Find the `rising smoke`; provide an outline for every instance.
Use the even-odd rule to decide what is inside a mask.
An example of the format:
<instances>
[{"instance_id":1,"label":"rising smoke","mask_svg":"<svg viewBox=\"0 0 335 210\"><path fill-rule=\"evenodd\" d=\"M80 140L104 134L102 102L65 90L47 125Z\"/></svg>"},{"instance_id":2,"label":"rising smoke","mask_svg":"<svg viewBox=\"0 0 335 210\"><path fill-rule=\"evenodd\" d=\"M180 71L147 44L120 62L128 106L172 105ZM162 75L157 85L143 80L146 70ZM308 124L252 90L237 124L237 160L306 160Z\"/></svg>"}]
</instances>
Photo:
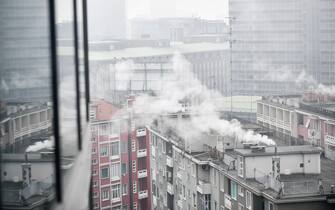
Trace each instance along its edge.
<instances>
[{"instance_id":1,"label":"rising smoke","mask_svg":"<svg viewBox=\"0 0 335 210\"><path fill-rule=\"evenodd\" d=\"M145 94L138 96L134 104L134 112L146 116L143 123L151 123L154 119L158 119L160 115L164 114L175 113L181 110L181 102L187 101L191 103L190 109L192 114L190 118L187 122L182 121L177 123L176 122L166 121L180 136L186 139L192 138L199 136L203 133L217 132L219 135L237 137L238 141L245 142L262 143L268 145L275 145L274 141L265 136L249 131L243 130L240 124L235 120L231 122L223 119L221 119L218 105L211 100L214 96L215 98L222 97L219 93L213 90L209 90L206 86L202 85L200 81L195 77L191 70L191 64L179 54L176 54L173 59L174 79L167 82L164 86L158 97Z\"/></svg>"},{"instance_id":2,"label":"rising smoke","mask_svg":"<svg viewBox=\"0 0 335 210\"><path fill-rule=\"evenodd\" d=\"M37 152L43 149L53 149L53 147L54 145L52 140L46 140L38 142L37 141L34 145L30 145L26 150L26 152Z\"/></svg>"}]
</instances>

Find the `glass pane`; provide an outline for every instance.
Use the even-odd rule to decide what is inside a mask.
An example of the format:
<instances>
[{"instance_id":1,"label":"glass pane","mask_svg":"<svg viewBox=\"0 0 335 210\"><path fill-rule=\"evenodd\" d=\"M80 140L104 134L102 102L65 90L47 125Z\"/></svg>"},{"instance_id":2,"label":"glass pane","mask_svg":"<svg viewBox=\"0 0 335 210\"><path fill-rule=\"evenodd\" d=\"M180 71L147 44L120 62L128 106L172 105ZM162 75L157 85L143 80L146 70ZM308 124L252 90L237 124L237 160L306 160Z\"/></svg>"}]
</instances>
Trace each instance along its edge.
<instances>
[{"instance_id":1,"label":"glass pane","mask_svg":"<svg viewBox=\"0 0 335 210\"><path fill-rule=\"evenodd\" d=\"M3 201L1 209L7 209L14 206L18 208L48 208L55 195L54 190L54 137L52 128L53 108L51 93L52 86L51 79L49 21L47 0L0 0L0 7L0 113L1 172L1 192Z\"/></svg>"}]
</instances>

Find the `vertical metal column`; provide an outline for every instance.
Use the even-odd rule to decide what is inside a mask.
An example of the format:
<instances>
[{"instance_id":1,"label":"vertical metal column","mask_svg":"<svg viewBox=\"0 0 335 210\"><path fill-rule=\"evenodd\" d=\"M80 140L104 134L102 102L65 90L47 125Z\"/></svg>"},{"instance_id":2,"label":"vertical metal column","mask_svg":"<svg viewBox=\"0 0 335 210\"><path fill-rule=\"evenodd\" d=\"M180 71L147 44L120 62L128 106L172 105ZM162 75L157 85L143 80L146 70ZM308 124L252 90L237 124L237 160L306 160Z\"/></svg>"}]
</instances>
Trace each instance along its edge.
<instances>
[{"instance_id":1,"label":"vertical metal column","mask_svg":"<svg viewBox=\"0 0 335 210\"><path fill-rule=\"evenodd\" d=\"M56 198L58 202L62 202L62 190L61 159L61 153L60 149L61 145L61 139L59 131L60 131L59 116L59 86L58 77L57 54L57 40L56 17L55 0L49 0L49 22L50 44L50 56L51 74L52 90L51 90L53 106L53 130L54 134L55 156L55 176Z\"/></svg>"}]
</instances>

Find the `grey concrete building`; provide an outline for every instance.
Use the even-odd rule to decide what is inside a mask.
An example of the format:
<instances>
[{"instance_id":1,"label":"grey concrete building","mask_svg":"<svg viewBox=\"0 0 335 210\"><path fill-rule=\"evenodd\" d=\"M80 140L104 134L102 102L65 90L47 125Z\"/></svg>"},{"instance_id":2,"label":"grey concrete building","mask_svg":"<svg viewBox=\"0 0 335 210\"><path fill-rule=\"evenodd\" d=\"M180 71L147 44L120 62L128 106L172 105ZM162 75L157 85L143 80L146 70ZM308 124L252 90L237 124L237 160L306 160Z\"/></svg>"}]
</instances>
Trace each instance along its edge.
<instances>
[{"instance_id":1,"label":"grey concrete building","mask_svg":"<svg viewBox=\"0 0 335 210\"><path fill-rule=\"evenodd\" d=\"M232 87L235 94L257 95L280 94L290 94L299 92L299 81L298 77L303 72L312 77L319 83L329 84L333 84L334 78L335 60L335 44L334 17L335 1L312 0L310 1L302 0L263 1L253 0L248 1L242 0L231 0L229 4L229 15L233 18L232 23L233 55L233 82Z\"/></svg>"},{"instance_id":2,"label":"grey concrete building","mask_svg":"<svg viewBox=\"0 0 335 210\"><path fill-rule=\"evenodd\" d=\"M321 148L309 145L297 146L286 146L270 147L238 142L234 138L212 136L208 135L208 138L195 139L189 140L180 138L174 131L168 129L157 120L154 125L148 127L151 145L150 159L151 163L152 190L153 209L196 209L207 210L211 209L218 210L263 210L300 209L331 209L335 207L333 201L335 194L333 187L335 170L328 168L334 166L334 162L320 158ZM171 115L166 117L177 119L188 118L186 113L179 117L175 118ZM192 144L199 141L203 145L202 149Z\"/></svg>"}]
</instances>

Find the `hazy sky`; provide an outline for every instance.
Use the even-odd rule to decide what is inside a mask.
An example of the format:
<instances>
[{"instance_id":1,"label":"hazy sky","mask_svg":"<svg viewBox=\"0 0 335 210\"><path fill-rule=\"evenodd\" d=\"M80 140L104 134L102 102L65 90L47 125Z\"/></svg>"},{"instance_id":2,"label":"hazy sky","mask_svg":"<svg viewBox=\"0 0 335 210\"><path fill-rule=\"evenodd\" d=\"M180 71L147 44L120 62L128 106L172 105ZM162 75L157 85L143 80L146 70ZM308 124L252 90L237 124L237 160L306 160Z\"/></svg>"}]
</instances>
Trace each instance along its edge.
<instances>
[{"instance_id":1,"label":"hazy sky","mask_svg":"<svg viewBox=\"0 0 335 210\"><path fill-rule=\"evenodd\" d=\"M152 14L163 14L169 13L169 9L171 11L174 6L175 10L175 13L171 15L182 16L199 16L205 18L211 19L215 19L224 17L228 16L228 0L128 0L127 10L128 14L128 18L131 18L139 16L144 17L152 17Z\"/></svg>"},{"instance_id":2,"label":"hazy sky","mask_svg":"<svg viewBox=\"0 0 335 210\"><path fill-rule=\"evenodd\" d=\"M127 2L127 14L128 18L141 17L169 16L198 16L203 18L212 19L219 19L228 16L228 0L123 0ZM57 18L59 22L68 20L72 19L72 1L66 0L57 1L58 16ZM90 15L94 15L94 13L99 11L90 11ZM93 1L100 2L98 0L89 0ZM107 0L101 0L102 2Z\"/></svg>"}]
</instances>

